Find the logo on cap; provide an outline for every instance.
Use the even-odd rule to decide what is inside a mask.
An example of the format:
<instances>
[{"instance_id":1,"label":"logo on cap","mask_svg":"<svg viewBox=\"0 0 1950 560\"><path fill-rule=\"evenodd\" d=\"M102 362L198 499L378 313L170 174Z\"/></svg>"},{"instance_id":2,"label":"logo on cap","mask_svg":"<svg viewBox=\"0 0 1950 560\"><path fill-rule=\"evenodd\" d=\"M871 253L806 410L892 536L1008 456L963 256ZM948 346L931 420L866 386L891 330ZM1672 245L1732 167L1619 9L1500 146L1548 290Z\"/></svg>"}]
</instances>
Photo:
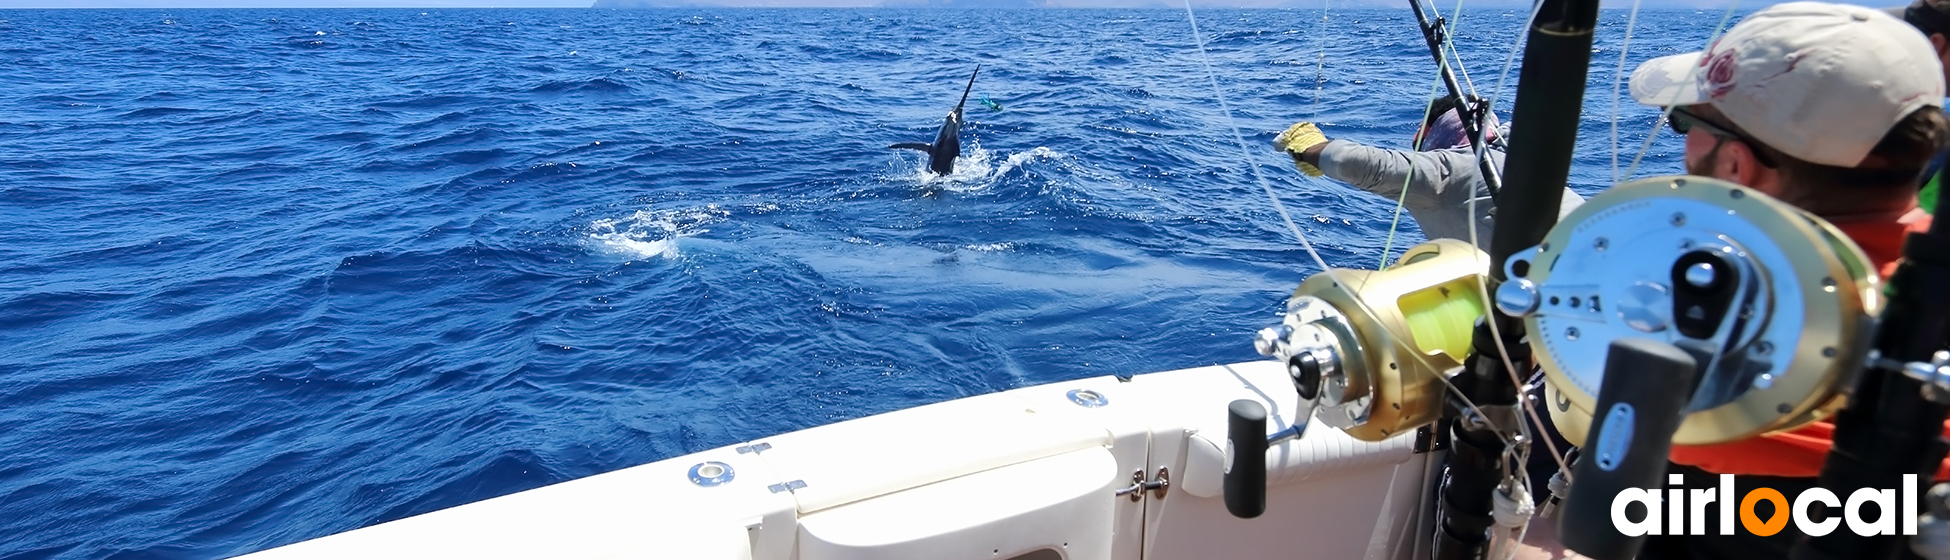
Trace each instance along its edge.
<instances>
[{"instance_id":1,"label":"logo on cap","mask_svg":"<svg viewBox=\"0 0 1950 560\"><path fill-rule=\"evenodd\" d=\"M1704 61L1705 71L1701 77L1705 83L1705 89L1711 98L1717 100L1721 98L1734 87L1734 76L1737 65L1735 61L1736 54L1731 49L1713 54L1709 60Z\"/></svg>"}]
</instances>

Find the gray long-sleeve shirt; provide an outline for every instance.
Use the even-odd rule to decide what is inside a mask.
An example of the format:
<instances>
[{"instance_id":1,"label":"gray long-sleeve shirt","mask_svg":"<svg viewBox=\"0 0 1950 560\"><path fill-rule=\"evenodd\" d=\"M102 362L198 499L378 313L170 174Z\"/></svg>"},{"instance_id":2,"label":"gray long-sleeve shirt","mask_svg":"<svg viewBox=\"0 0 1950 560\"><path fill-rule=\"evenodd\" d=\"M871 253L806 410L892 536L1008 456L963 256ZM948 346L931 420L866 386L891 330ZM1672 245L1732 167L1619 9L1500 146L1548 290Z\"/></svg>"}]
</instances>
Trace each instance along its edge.
<instances>
[{"instance_id":1,"label":"gray long-sleeve shirt","mask_svg":"<svg viewBox=\"0 0 1950 560\"><path fill-rule=\"evenodd\" d=\"M1393 201L1399 199L1427 237L1469 240L1468 203L1476 198L1477 246L1487 251L1493 229L1494 205L1471 150L1466 148L1418 152L1384 149L1343 140L1329 141L1321 152L1319 168L1325 175ZM1560 208L1560 219L1583 203L1584 198L1566 188ZM1485 153L1499 169L1503 166L1504 152L1493 147ZM1401 197L1404 184L1408 187L1407 197Z\"/></svg>"}]
</instances>

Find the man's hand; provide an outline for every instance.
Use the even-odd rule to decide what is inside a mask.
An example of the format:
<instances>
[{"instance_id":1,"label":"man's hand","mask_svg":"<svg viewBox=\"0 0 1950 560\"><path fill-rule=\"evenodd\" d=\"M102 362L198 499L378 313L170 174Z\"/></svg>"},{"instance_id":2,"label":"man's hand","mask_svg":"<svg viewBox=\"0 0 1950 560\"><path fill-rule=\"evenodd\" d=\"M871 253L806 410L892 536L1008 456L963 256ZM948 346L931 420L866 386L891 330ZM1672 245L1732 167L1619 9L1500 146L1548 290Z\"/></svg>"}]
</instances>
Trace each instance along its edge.
<instances>
[{"instance_id":1,"label":"man's hand","mask_svg":"<svg viewBox=\"0 0 1950 560\"><path fill-rule=\"evenodd\" d=\"M1302 156L1310 149L1323 145L1329 141L1314 123L1302 121L1293 125L1278 135L1273 141L1275 146L1293 157L1297 168L1307 175L1317 177L1322 175L1322 171L1312 164L1302 160Z\"/></svg>"}]
</instances>

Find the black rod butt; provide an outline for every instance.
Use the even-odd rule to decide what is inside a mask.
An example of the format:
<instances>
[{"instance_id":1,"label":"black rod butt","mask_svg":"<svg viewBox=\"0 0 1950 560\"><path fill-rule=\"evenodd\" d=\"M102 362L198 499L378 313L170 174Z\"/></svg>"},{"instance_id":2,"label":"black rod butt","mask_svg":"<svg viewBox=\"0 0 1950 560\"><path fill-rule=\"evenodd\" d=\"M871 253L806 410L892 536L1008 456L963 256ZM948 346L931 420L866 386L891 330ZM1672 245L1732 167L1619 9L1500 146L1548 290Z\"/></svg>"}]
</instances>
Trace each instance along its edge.
<instances>
[{"instance_id":1,"label":"black rod butt","mask_svg":"<svg viewBox=\"0 0 1950 560\"><path fill-rule=\"evenodd\" d=\"M1665 508L1659 498L1663 493L1668 455L1697 374L1697 361L1688 353L1672 344L1644 339L1621 339L1611 343L1606 360L1605 373L1585 447L1581 449L1569 496L1564 499L1560 530L1563 544L1571 550L1595 560L1626 560L1636 557L1644 543L1644 534L1630 535L1612 522L1613 502L1641 496L1644 507L1627 508L1626 518L1663 527Z\"/></svg>"},{"instance_id":2,"label":"black rod butt","mask_svg":"<svg viewBox=\"0 0 1950 560\"><path fill-rule=\"evenodd\" d=\"M1247 399L1231 401L1228 411L1228 433L1226 452L1226 464L1223 480L1224 500L1227 510L1236 517L1248 519L1257 517L1265 511L1265 492L1266 480L1265 457L1267 446L1267 410L1259 402Z\"/></svg>"}]
</instances>

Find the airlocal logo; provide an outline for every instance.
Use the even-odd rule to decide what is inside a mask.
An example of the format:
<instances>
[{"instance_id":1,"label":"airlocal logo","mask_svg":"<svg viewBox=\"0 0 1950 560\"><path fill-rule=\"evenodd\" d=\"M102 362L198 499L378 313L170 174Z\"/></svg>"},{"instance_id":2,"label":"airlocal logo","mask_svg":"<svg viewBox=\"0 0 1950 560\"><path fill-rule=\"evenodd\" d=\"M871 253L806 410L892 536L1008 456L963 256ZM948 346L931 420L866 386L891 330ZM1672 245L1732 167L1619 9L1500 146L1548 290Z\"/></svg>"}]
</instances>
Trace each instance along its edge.
<instances>
[{"instance_id":1,"label":"airlocal logo","mask_svg":"<svg viewBox=\"0 0 1950 560\"><path fill-rule=\"evenodd\" d=\"M1749 533L1760 536L1772 536L1782 531L1791 519L1801 533L1811 536L1828 535L1845 521L1849 529L1862 536L1895 535L1899 518L1902 535L1916 535L1916 474L1905 474L1898 507L1898 491L1867 488L1856 490L1843 501L1832 491L1817 487L1803 491L1790 502L1780 491L1765 487L1753 488L1732 507L1718 507L1718 535L1733 535L1736 510L1741 526ZM1615 496L1611 504L1611 520L1617 531L1626 536L1657 535L1681 535L1706 535L1706 506L1713 503L1734 504L1733 475L1721 475L1717 488L1684 489L1668 487L1663 509L1658 489L1627 488ZM1642 504L1645 518L1637 521L1628 519L1628 507L1633 503ZM1814 522L1810 515L1811 505L1821 503L1828 514L1824 520ZM1771 502L1773 512L1769 519L1761 520L1755 507L1762 502ZM1876 521L1863 520L1864 504L1875 504L1879 511ZM1684 477L1670 474L1669 483L1674 486L1683 483ZM1668 511L1662 524L1661 509ZM1834 515L1839 507L1841 515Z\"/></svg>"}]
</instances>

